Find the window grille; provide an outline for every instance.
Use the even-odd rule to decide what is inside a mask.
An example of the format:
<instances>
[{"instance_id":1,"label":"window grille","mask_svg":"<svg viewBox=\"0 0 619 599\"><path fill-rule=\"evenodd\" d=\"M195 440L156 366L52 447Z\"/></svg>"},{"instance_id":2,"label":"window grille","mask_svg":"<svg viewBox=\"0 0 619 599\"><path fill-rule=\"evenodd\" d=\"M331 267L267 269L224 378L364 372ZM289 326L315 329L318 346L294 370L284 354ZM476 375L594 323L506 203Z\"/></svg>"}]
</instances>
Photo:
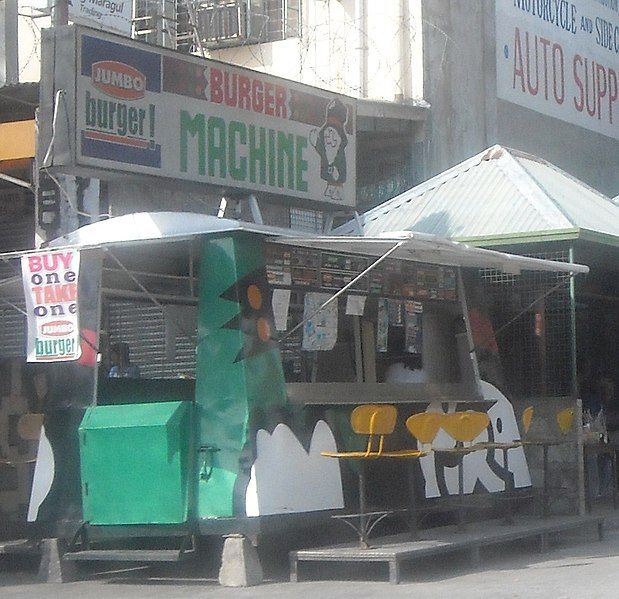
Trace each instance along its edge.
<instances>
[{"instance_id":1,"label":"window grille","mask_svg":"<svg viewBox=\"0 0 619 599\"><path fill-rule=\"evenodd\" d=\"M195 337L191 340L186 336L177 335L174 360L166 358L166 327L164 315L160 307L150 302L109 300L106 306L107 322L104 322L104 327L108 331L110 344L124 342L129 345L131 362L137 365L143 378L176 378L182 375L194 377L196 365L195 347ZM196 335L196 330L187 332Z\"/></svg>"},{"instance_id":2,"label":"window grille","mask_svg":"<svg viewBox=\"0 0 619 599\"><path fill-rule=\"evenodd\" d=\"M323 231L323 213L319 211L291 207L289 212L290 220L290 228L297 230L320 233Z\"/></svg>"},{"instance_id":3,"label":"window grille","mask_svg":"<svg viewBox=\"0 0 619 599\"><path fill-rule=\"evenodd\" d=\"M275 41L299 36L301 27L301 11L300 0L203 0L197 6L197 28L203 45L209 49Z\"/></svg>"},{"instance_id":4,"label":"window grille","mask_svg":"<svg viewBox=\"0 0 619 599\"><path fill-rule=\"evenodd\" d=\"M503 373L507 390L515 396L521 397L570 395L571 389L571 347L572 343L569 274L537 271L524 271L518 275L509 274L493 270L481 270L481 286L495 330L500 331L497 337ZM569 262L568 250L530 255L534 257ZM559 283L563 284L530 308L513 322L506 326L520 312Z\"/></svg>"}]
</instances>

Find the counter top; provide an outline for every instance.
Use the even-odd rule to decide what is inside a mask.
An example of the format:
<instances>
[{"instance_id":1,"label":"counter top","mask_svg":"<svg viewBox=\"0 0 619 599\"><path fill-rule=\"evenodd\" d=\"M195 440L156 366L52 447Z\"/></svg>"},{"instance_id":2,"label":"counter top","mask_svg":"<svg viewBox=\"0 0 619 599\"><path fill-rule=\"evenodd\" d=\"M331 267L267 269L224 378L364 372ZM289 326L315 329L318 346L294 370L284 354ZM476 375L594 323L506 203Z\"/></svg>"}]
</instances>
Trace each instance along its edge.
<instances>
[{"instance_id":1,"label":"counter top","mask_svg":"<svg viewBox=\"0 0 619 599\"><path fill-rule=\"evenodd\" d=\"M494 400L485 400L479 390L468 385L453 383L414 383L402 384L380 383L288 383L286 387L289 400L293 405L354 405L370 403L413 403L428 404L433 401L483 404L489 406L493 404Z\"/></svg>"}]
</instances>

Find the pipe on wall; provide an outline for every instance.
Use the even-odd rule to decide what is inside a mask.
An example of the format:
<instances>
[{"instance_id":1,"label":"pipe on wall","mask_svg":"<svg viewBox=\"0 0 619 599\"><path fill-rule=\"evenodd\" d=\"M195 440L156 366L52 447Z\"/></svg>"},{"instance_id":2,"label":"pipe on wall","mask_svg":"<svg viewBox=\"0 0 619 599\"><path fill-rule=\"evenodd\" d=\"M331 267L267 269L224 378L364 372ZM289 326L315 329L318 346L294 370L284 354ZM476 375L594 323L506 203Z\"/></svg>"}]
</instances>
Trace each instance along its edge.
<instances>
[{"instance_id":1,"label":"pipe on wall","mask_svg":"<svg viewBox=\"0 0 619 599\"><path fill-rule=\"evenodd\" d=\"M401 102L411 97L411 71L410 24L410 7L409 0L400 0L399 5L399 33L397 37L398 42L399 80L399 90L396 92L394 100L397 102Z\"/></svg>"},{"instance_id":2,"label":"pipe on wall","mask_svg":"<svg viewBox=\"0 0 619 599\"><path fill-rule=\"evenodd\" d=\"M359 97L366 98L368 94L368 48L366 36L367 34L367 0L355 0L355 12L357 27L358 55L359 57Z\"/></svg>"}]
</instances>

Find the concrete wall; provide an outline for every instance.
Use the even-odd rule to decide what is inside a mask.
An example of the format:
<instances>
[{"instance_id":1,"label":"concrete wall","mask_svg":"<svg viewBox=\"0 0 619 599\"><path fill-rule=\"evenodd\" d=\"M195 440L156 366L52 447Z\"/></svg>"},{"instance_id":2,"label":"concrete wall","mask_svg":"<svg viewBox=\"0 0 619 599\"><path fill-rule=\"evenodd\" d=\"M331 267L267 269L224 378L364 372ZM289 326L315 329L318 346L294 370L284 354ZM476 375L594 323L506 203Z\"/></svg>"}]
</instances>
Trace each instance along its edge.
<instances>
[{"instance_id":1,"label":"concrete wall","mask_svg":"<svg viewBox=\"0 0 619 599\"><path fill-rule=\"evenodd\" d=\"M619 192L619 142L611 138L505 101L497 99L495 44L495 0L473 0L466 2L455 0L425 0L423 4L425 81L426 98L432 106L428 132L429 143L426 175L431 176L496 143L531 153L549 161L611 197Z\"/></svg>"},{"instance_id":2,"label":"concrete wall","mask_svg":"<svg viewBox=\"0 0 619 599\"><path fill-rule=\"evenodd\" d=\"M548 484L550 488L549 497L550 513L576 513L578 509L578 476L579 465L576 435L576 431L573 427L571 432L564 436L566 442L549 448ZM556 414L563 409L576 406L571 398L559 397L551 398L537 398L533 400L514 400L510 398L517 420L520 424L523 410L530 405L534 405L534 415L529 435L533 438L553 438L561 437L556 420ZM537 499L541 501L541 491L543 487L543 447L529 446L525 448L525 453L530 472L533 488L536 493ZM539 510L541 503L533 506Z\"/></svg>"},{"instance_id":3,"label":"concrete wall","mask_svg":"<svg viewBox=\"0 0 619 599\"><path fill-rule=\"evenodd\" d=\"M268 43L211 51L210 57L357 97L365 96L371 99L391 101L414 98L423 99L421 0L365 0L366 14L364 26L357 13L361 0L343 0L328 2L316 0L303 2L303 20L301 37ZM363 93L360 73L361 47L365 47L367 62L367 92Z\"/></svg>"}]
</instances>

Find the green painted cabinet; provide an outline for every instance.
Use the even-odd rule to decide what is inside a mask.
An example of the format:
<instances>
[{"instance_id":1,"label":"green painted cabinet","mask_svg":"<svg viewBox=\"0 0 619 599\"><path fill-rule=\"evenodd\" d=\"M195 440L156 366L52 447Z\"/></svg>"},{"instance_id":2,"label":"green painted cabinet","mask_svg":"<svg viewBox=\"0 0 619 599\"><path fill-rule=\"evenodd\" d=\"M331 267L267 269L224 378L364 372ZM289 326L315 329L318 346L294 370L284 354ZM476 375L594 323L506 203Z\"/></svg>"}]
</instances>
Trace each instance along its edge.
<instances>
[{"instance_id":1,"label":"green painted cabinet","mask_svg":"<svg viewBox=\"0 0 619 599\"><path fill-rule=\"evenodd\" d=\"M187 519L191 480L193 432L190 401L142 404L97 406L87 409L79 429L80 453L84 519L93 525L166 524L184 523Z\"/></svg>"}]
</instances>

